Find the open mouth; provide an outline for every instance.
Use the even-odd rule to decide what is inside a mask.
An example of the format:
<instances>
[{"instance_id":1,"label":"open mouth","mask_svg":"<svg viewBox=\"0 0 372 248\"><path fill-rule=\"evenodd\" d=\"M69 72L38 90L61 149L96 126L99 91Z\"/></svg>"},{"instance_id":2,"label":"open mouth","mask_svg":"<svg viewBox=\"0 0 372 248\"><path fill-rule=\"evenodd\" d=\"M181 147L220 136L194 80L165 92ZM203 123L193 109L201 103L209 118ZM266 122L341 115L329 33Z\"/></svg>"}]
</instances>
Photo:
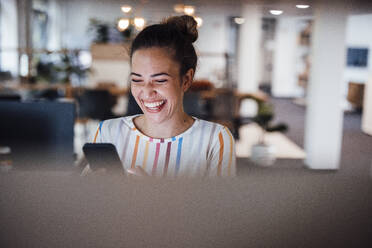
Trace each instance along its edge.
<instances>
[{"instance_id":1,"label":"open mouth","mask_svg":"<svg viewBox=\"0 0 372 248\"><path fill-rule=\"evenodd\" d=\"M166 100L158 100L160 101L146 102L142 101L143 104L148 112L152 113L156 113L161 111L164 106L166 102Z\"/></svg>"}]
</instances>

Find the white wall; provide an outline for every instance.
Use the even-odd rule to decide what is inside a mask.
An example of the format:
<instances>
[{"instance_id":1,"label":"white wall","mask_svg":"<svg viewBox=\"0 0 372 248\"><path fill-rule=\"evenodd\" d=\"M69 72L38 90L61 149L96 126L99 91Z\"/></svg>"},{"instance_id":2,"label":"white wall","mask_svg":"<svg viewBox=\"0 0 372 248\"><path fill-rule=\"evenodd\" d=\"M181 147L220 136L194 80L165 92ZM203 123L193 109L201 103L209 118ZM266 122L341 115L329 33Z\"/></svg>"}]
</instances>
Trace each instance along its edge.
<instances>
[{"instance_id":1,"label":"white wall","mask_svg":"<svg viewBox=\"0 0 372 248\"><path fill-rule=\"evenodd\" d=\"M301 48L298 46L297 41L299 31L295 23L300 21L302 18L290 17L279 17L276 31L273 76L272 83L273 95L277 97L294 97L302 95L301 88L297 85L298 75L296 57ZM366 15L350 15L347 20L346 47L365 47L369 48L368 61L368 68L355 68L344 66L342 85L342 94L344 97L344 103L346 99L348 87L348 82L352 81L361 82L366 82L372 70L372 34L371 30L372 20L372 14Z\"/></svg>"},{"instance_id":2,"label":"white wall","mask_svg":"<svg viewBox=\"0 0 372 248\"><path fill-rule=\"evenodd\" d=\"M121 17L120 2L116 1L81 1L83 0L73 1L70 0L65 2L63 7L65 12L64 17L65 22L63 35L62 42L64 47L71 49L89 49L90 43L92 37L89 36L87 31L89 23L89 18L96 18L103 21L108 22L114 22L117 17Z\"/></svg>"},{"instance_id":3,"label":"white wall","mask_svg":"<svg viewBox=\"0 0 372 248\"><path fill-rule=\"evenodd\" d=\"M235 16L240 14L239 6L231 6L222 8L220 7L204 6L198 8L200 15L203 19L203 24L199 29L199 37L195 44L195 48L199 54L199 63L195 77L201 79L199 78L207 79L214 83L218 86L222 86L225 81L225 73L226 61L224 55L228 50L229 20L228 21L229 16Z\"/></svg>"},{"instance_id":4,"label":"white wall","mask_svg":"<svg viewBox=\"0 0 372 248\"><path fill-rule=\"evenodd\" d=\"M1 13L0 17L1 29L1 42L0 40L1 48L1 69L6 72L7 70L11 72L13 76L18 76L18 52L17 48L18 42L18 34L17 29L18 31L17 18L17 5L16 0L1 0Z\"/></svg>"},{"instance_id":5,"label":"white wall","mask_svg":"<svg viewBox=\"0 0 372 248\"><path fill-rule=\"evenodd\" d=\"M236 4L222 7L220 6L196 6L196 14L203 18L203 24L199 31L199 37L195 44L195 47L199 55L199 63L195 77L197 79L208 79L219 85L223 83L225 70L225 61L224 54L227 50L228 44L228 16L240 15L240 6ZM71 49L77 48L82 49L89 49L92 37L88 35L87 30L90 18L96 18L103 21L114 22L117 18L125 16L121 12L120 7L123 3L111 0L105 1L99 1L95 0L87 1L82 0L74 1L69 0L63 3L61 9L65 14L65 23L62 29L62 46ZM160 21L167 16L174 15L173 9L173 5L149 1L140 13L146 19L151 21L152 24ZM140 9L134 4L131 5L136 9ZM130 4L130 2L125 3Z\"/></svg>"},{"instance_id":6,"label":"white wall","mask_svg":"<svg viewBox=\"0 0 372 248\"><path fill-rule=\"evenodd\" d=\"M345 66L344 75L343 89L343 93L346 97L347 94L348 84L349 81L354 81L364 83L366 83L369 77L372 72L372 13L367 15L353 15L348 17L347 26L347 32L346 41L347 47L364 47L369 48L368 59L368 66L365 68L354 68Z\"/></svg>"}]
</instances>

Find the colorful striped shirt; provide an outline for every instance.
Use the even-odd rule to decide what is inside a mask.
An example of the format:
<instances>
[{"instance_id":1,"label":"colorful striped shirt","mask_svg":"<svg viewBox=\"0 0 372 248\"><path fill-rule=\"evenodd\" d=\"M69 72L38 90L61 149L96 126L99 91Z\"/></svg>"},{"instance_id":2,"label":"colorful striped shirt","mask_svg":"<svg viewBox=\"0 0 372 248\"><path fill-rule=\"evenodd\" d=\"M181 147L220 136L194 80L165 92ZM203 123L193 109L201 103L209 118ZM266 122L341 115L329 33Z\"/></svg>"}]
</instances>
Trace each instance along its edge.
<instances>
[{"instance_id":1,"label":"colorful striped shirt","mask_svg":"<svg viewBox=\"0 0 372 248\"><path fill-rule=\"evenodd\" d=\"M110 143L114 144L125 169L133 168L140 165L149 175L158 176L222 176L234 176L236 172L235 143L230 131L225 127L219 124L203 120L193 117L195 120L192 126L184 132L179 135L165 139L157 139L149 137L140 132L134 125L133 120L137 115L107 120L101 122L96 133L94 142L103 143Z\"/></svg>"}]
</instances>

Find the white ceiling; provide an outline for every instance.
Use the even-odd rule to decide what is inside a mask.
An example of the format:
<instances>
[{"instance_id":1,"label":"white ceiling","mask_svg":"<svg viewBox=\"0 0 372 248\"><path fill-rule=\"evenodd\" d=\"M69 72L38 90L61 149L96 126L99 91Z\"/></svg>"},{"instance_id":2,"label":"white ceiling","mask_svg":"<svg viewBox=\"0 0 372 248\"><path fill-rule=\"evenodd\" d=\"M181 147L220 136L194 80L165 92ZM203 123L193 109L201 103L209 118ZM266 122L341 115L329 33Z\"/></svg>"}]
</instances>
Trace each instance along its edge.
<instances>
[{"instance_id":1,"label":"white ceiling","mask_svg":"<svg viewBox=\"0 0 372 248\"><path fill-rule=\"evenodd\" d=\"M289 15L290 16L312 16L315 6L320 3L323 4L327 4L337 6L341 4L346 4L349 8L349 14L363 14L372 13L372 0L79 0L89 2L94 1L115 3L119 4L142 5L146 8L146 6L153 6L159 4L159 8L162 5L168 7L180 3L191 5L198 7L202 6L221 7L221 8L231 6L238 6L244 3L247 4L252 4L259 5L262 9L264 16L270 16L269 11L271 9L279 9L284 11L283 16ZM294 6L297 4L309 4L311 8L305 9L298 9ZM68 0L73 1L77 0Z\"/></svg>"}]
</instances>

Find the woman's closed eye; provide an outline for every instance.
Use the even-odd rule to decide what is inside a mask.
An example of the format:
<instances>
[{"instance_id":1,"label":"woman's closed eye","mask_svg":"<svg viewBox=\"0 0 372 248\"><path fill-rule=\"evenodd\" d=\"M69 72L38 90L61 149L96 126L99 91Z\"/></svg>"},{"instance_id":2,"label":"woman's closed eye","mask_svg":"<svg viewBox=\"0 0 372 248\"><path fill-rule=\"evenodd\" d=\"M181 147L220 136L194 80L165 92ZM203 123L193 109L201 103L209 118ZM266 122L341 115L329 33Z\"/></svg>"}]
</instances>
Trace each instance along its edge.
<instances>
[{"instance_id":1,"label":"woman's closed eye","mask_svg":"<svg viewBox=\"0 0 372 248\"><path fill-rule=\"evenodd\" d=\"M164 83L168 81L167 79L156 79L155 81L158 83Z\"/></svg>"},{"instance_id":2,"label":"woman's closed eye","mask_svg":"<svg viewBox=\"0 0 372 248\"><path fill-rule=\"evenodd\" d=\"M130 80L134 83L139 83L143 81L142 79L132 79Z\"/></svg>"}]
</instances>

